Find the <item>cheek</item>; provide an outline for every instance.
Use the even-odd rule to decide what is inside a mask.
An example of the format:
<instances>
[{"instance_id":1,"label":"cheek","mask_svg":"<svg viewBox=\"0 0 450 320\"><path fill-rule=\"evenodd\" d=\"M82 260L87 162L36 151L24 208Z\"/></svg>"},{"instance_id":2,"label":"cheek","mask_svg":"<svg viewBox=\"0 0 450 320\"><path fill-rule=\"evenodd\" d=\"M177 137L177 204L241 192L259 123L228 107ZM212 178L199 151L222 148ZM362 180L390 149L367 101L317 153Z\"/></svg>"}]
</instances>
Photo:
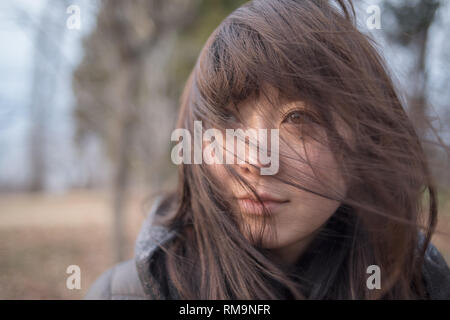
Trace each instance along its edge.
<instances>
[{"instance_id":1,"label":"cheek","mask_svg":"<svg viewBox=\"0 0 450 320\"><path fill-rule=\"evenodd\" d=\"M212 177L221 188L221 193L224 198L231 198L233 195L233 191L236 187L235 188L236 183L227 170L223 164L208 164L207 169Z\"/></svg>"},{"instance_id":2,"label":"cheek","mask_svg":"<svg viewBox=\"0 0 450 320\"><path fill-rule=\"evenodd\" d=\"M274 225L277 235L277 239L270 237L265 240L265 246L269 248L273 248L285 246L296 242L306 238L311 235L327 222L341 204L341 199L345 196L346 188L344 181L332 153L327 148L322 145L318 145L310 144L296 148L298 154L285 160L288 168L292 171L286 173L295 183L312 191L331 197L331 199L291 186L287 186L285 190L289 195L291 202L284 212L276 217ZM300 155L301 161L296 160Z\"/></svg>"},{"instance_id":3,"label":"cheek","mask_svg":"<svg viewBox=\"0 0 450 320\"><path fill-rule=\"evenodd\" d=\"M284 247L288 247L311 237L323 226L339 207L340 202L326 199L309 192L303 191L298 191L294 194L289 206L282 212L274 217L274 221L270 226L270 232L265 233L263 240L264 247L270 249L275 249ZM258 226L255 226L254 234L259 231Z\"/></svg>"},{"instance_id":4,"label":"cheek","mask_svg":"<svg viewBox=\"0 0 450 320\"><path fill-rule=\"evenodd\" d=\"M329 219L340 205L339 201L327 199L309 192L304 191L298 193L296 198L294 198L291 205L288 210L287 214L283 217L280 214L280 226L287 228L291 226L296 228L302 232L306 232L306 233L314 231Z\"/></svg>"},{"instance_id":5,"label":"cheek","mask_svg":"<svg viewBox=\"0 0 450 320\"><path fill-rule=\"evenodd\" d=\"M220 164L210 164L206 166L208 170L216 181L221 181L226 183L229 178L229 175L224 165Z\"/></svg>"},{"instance_id":6,"label":"cheek","mask_svg":"<svg viewBox=\"0 0 450 320\"><path fill-rule=\"evenodd\" d=\"M315 152L315 156L311 159L314 173L315 184L318 192L336 200L342 201L346 194L347 188L345 181L340 168L332 152L328 148L320 147Z\"/></svg>"},{"instance_id":7,"label":"cheek","mask_svg":"<svg viewBox=\"0 0 450 320\"><path fill-rule=\"evenodd\" d=\"M347 188L339 166L333 154L327 145L325 138L318 141L310 139L301 140L291 135L286 138L285 143L280 145L280 171L284 173L287 179L302 187L325 196L318 198L325 202L327 197L338 200L342 200L346 194ZM290 187L293 196L304 197L306 192L295 187Z\"/></svg>"}]
</instances>

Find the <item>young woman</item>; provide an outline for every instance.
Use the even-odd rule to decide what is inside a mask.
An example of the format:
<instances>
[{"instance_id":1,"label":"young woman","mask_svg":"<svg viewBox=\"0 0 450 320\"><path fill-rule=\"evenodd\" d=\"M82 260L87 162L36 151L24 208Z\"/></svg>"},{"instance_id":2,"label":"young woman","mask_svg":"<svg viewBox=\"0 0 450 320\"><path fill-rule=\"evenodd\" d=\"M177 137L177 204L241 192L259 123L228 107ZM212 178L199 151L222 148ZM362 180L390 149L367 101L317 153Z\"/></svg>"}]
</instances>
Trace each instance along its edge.
<instances>
[{"instance_id":1,"label":"young woman","mask_svg":"<svg viewBox=\"0 0 450 320\"><path fill-rule=\"evenodd\" d=\"M250 159L251 138L245 140L248 145L244 158L217 136L203 144L203 149L214 142L237 161L223 164L179 164L179 189L158 200L138 239L135 260L120 264L103 274L88 293L87 298L216 299L405 299L450 298L450 271L442 257L430 243L437 216L436 195L423 149L381 58L368 38L355 28L353 6L346 1L304 0L254 0L242 6L225 19L208 39L189 78L182 97L178 128L186 128L194 136L194 121L201 121L203 130L212 129L225 135L226 129L256 129L277 130L279 140L268 143L266 152L279 154L279 168L275 174L262 175L262 159Z\"/></svg>"}]
</instances>

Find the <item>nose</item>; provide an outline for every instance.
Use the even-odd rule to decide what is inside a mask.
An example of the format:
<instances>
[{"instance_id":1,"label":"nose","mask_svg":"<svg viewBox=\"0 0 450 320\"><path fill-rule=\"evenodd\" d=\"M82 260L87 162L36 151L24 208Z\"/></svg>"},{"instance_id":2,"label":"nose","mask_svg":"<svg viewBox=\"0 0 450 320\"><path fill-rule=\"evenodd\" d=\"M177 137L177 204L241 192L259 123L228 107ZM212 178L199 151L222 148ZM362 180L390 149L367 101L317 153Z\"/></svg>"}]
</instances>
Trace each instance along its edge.
<instances>
[{"instance_id":1,"label":"nose","mask_svg":"<svg viewBox=\"0 0 450 320\"><path fill-rule=\"evenodd\" d=\"M264 143L262 143L262 139L263 133L259 133L255 128L250 128L253 129L256 136L253 136L253 139L247 138L245 140L245 156L239 159L236 164L240 172L244 175L253 175L257 176L261 175L261 169L265 167L270 166L270 164L265 165L261 163L260 158L260 152L266 152L270 153L270 139Z\"/></svg>"},{"instance_id":2,"label":"nose","mask_svg":"<svg viewBox=\"0 0 450 320\"><path fill-rule=\"evenodd\" d=\"M241 174L248 176L260 176L262 168L270 166L270 164L261 164L260 153L270 156L271 152L271 129L273 129L273 123L271 115L262 112L257 108L251 108L248 106L242 109L242 115L245 120L240 126L241 132L240 138L235 137L242 143L245 143L245 157L243 154L239 154L235 148L235 155L238 161L235 163L236 167Z\"/></svg>"},{"instance_id":3,"label":"nose","mask_svg":"<svg viewBox=\"0 0 450 320\"><path fill-rule=\"evenodd\" d=\"M260 174L261 165L259 164L253 164L246 161L245 163L241 164L238 163L237 165L239 169L239 170L242 174L247 176L250 175L259 176Z\"/></svg>"}]
</instances>

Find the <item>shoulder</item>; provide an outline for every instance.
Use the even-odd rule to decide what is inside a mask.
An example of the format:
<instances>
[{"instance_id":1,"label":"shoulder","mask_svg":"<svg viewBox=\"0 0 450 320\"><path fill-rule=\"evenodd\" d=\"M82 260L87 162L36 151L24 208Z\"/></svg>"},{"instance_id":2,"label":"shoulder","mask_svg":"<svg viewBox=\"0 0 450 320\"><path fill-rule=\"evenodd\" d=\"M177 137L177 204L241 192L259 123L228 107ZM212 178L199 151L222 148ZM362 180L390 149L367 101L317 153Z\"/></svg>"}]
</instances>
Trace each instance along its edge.
<instances>
[{"instance_id":1,"label":"shoulder","mask_svg":"<svg viewBox=\"0 0 450 320\"><path fill-rule=\"evenodd\" d=\"M426 251L423 269L423 275L425 282L428 294L431 299L450 299L450 270L446 262L442 256L434 245L430 243Z\"/></svg>"},{"instance_id":2,"label":"shoulder","mask_svg":"<svg viewBox=\"0 0 450 320\"><path fill-rule=\"evenodd\" d=\"M89 289L84 299L89 300L137 300L148 299L142 287L142 285L137 272L136 265L134 260L127 260L112 267L99 276Z\"/></svg>"}]
</instances>

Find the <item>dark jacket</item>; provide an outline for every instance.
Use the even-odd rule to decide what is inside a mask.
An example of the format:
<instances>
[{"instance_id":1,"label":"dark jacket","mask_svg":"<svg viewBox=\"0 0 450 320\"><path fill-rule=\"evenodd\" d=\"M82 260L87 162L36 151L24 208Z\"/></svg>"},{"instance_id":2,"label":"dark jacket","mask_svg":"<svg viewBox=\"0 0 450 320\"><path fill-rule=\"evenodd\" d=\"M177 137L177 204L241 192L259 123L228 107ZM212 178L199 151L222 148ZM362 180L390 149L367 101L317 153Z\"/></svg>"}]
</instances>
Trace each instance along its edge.
<instances>
[{"instance_id":1,"label":"dark jacket","mask_svg":"<svg viewBox=\"0 0 450 320\"><path fill-rule=\"evenodd\" d=\"M135 258L118 264L103 273L93 284L84 299L132 299L136 300L145 299L179 299L176 291L169 281L160 281L165 276L163 268L158 257L163 251L159 247L175 237L175 231L154 224L153 221L156 214L160 214L166 209L159 198L155 203L143 225L136 242L135 251ZM450 299L450 270L442 256L431 243L426 251L423 275L427 292L431 299Z\"/></svg>"}]
</instances>

